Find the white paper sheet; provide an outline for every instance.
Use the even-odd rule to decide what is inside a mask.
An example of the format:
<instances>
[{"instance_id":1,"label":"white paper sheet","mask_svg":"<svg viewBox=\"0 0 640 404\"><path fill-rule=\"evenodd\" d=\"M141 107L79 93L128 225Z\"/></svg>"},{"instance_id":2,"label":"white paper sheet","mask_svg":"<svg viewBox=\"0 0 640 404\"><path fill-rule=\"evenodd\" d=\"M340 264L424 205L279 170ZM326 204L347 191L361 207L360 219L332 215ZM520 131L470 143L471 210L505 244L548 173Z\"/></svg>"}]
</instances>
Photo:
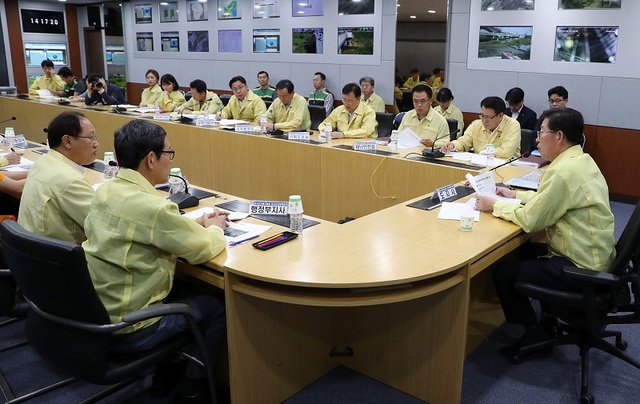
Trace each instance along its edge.
<instances>
[{"instance_id":1,"label":"white paper sheet","mask_svg":"<svg viewBox=\"0 0 640 404\"><path fill-rule=\"evenodd\" d=\"M475 203L475 199L472 199L474 204L470 204L471 200L465 203L449 202L443 202L438 215L438 219L451 220L460 220L461 215L469 215L473 216L475 222L479 222L480 216L480 212L473 209Z\"/></svg>"},{"instance_id":2,"label":"white paper sheet","mask_svg":"<svg viewBox=\"0 0 640 404\"><path fill-rule=\"evenodd\" d=\"M199 216L200 217L205 213L212 213L215 209L212 207L204 207L187 213L183 216L196 220ZM249 216L249 213L239 212L229 212L229 220L234 221L243 219Z\"/></svg>"},{"instance_id":3,"label":"white paper sheet","mask_svg":"<svg viewBox=\"0 0 640 404\"><path fill-rule=\"evenodd\" d=\"M404 128L398 135L398 148L404 149L416 147L421 145L421 140L420 136L415 133L414 131L409 128Z\"/></svg>"}]
</instances>

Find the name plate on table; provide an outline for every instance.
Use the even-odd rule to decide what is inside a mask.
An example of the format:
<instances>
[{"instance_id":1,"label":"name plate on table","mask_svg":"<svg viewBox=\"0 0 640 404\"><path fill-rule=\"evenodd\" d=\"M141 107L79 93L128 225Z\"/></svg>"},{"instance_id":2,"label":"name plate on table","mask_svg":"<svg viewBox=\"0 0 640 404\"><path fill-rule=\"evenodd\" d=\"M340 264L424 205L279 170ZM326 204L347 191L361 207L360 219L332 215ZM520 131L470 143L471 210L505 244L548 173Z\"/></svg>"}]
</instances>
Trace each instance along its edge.
<instances>
[{"instance_id":1,"label":"name plate on table","mask_svg":"<svg viewBox=\"0 0 640 404\"><path fill-rule=\"evenodd\" d=\"M440 201L443 201L454 197L457 196L457 192L454 184L453 183L436 189L431 198L432 199L436 199Z\"/></svg>"},{"instance_id":2,"label":"name plate on table","mask_svg":"<svg viewBox=\"0 0 640 404\"><path fill-rule=\"evenodd\" d=\"M353 146L353 150L358 151L376 151L376 142L377 141L374 140L370 141L358 141L354 142Z\"/></svg>"},{"instance_id":3,"label":"name plate on table","mask_svg":"<svg viewBox=\"0 0 640 404\"><path fill-rule=\"evenodd\" d=\"M249 213L252 214L282 215L285 216L288 214L288 207L289 203L284 201L269 201L251 200L249 206Z\"/></svg>"},{"instance_id":4,"label":"name plate on table","mask_svg":"<svg viewBox=\"0 0 640 404\"><path fill-rule=\"evenodd\" d=\"M235 126L235 130L236 132L249 133L260 132L260 127L255 127L254 125L248 124L236 124Z\"/></svg>"},{"instance_id":5,"label":"name plate on table","mask_svg":"<svg viewBox=\"0 0 640 404\"><path fill-rule=\"evenodd\" d=\"M291 140L297 140L306 141L310 140L310 133L308 132L290 132L288 135L288 139Z\"/></svg>"},{"instance_id":6,"label":"name plate on table","mask_svg":"<svg viewBox=\"0 0 640 404\"><path fill-rule=\"evenodd\" d=\"M154 114L153 119L153 120L162 121L170 121L170 114L163 114L159 113L161 114Z\"/></svg>"},{"instance_id":7,"label":"name plate on table","mask_svg":"<svg viewBox=\"0 0 640 404\"><path fill-rule=\"evenodd\" d=\"M195 121L197 127L213 127L216 123L215 119L210 119L200 118L202 119L198 119Z\"/></svg>"}]
</instances>

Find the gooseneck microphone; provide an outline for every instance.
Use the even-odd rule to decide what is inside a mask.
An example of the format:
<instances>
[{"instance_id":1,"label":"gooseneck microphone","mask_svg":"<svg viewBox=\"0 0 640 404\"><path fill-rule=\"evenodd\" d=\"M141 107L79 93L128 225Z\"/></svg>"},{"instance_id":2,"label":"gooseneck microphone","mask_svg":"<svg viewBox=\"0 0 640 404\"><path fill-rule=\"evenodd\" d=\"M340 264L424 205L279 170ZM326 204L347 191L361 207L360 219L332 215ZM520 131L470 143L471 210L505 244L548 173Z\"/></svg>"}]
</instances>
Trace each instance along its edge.
<instances>
[{"instance_id":1,"label":"gooseneck microphone","mask_svg":"<svg viewBox=\"0 0 640 404\"><path fill-rule=\"evenodd\" d=\"M184 184L185 192L177 192L169 196L169 200L177 204L179 209L184 209L200 205L198 198L188 193L188 185L184 177L176 175L170 174L170 178L171 177L179 178Z\"/></svg>"},{"instance_id":2,"label":"gooseneck microphone","mask_svg":"<svg viewBox=\"0 0 640 404\"><path fill-rule=\"evenodd\" d=\"M445 156L445 155L442 151L438 150L434 150L435 142L445 137L449 136L456 134L461 131L459 130L461 129L456 129L456 130L446 135L441 136L434 139L430 150L428 149L424 149L422 153L423 157L434 158L440 158Z\"/></svg>"},{"instance_id":3,"label":"gooseneck microphone","mask_svg":"<svg viewBox=\"0 0 640 404\"><path fill-rule=\"evenodd\" d=\"M13 117L5 119L0 121L0 124L13 120L14 120L18 119L14 116Z\"/></svg>"},{"instance_id":4,"label":"gooseneck microphone","mask_svg":"<svg viewBox=\"0 0 640 404\"><path fill-rule=\"evenodd\" d=\"M512 158L507 161L506 162L491 168L491 169L487 171L491 171L496 170L496 169L511 163L520 159L529 157L531 153L530 152L522 154L520 157L514 158Z\"/></svg>"}]
</instances>

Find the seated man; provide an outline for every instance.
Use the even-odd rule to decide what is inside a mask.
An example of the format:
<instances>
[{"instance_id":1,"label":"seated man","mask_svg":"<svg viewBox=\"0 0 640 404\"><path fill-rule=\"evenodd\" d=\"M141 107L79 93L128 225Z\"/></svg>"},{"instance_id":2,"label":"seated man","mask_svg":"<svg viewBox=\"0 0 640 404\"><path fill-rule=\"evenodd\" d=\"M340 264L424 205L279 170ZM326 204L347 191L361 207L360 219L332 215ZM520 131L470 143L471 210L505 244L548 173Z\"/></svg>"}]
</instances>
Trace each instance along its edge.
<instances>
[{"instance_id":1,"label":"seated man","mask_svg":"<svg viewBox=\"0 0 640 404\"><path fill-rule=\"evenodd\" d=\"M272 87L269 83L269 74L265 71L260 71L257 75L257 80L260 85L253 90L254 94L255 94L265 101L274 101L276 98L276 88Z\"/></svg>"},{"instance_id":2,"label":"seated man","mask_svg":"<svg viewBox=\"0 0 640 404\"><path fill-rule=\"evenodd\" d=\"M330 114L334 107L334 97L332 93L326 89L325 85L326 83L326 75L321 72L316 72L313 77L312 81L314 89L310 94L308 100L309 105L315 105L324 106L327 116Z\"/></svg>"},{"instance_id":3,"label":"seated man","mask_svg":"<svg viewBox=\"0 0 640 404\"><path fill-rule=\"evenodd\" d=\"M410 76L404 83L402 87L411 89L412 88L420 82L420 78L419 70L416 68L412 68L410 71Z\"/></svg>"},{"instance_id":4,"label":"seated man","mask_svg":"<svg viewBox=\"0 0 640 404\"><path fill-rule=\"evenodd\" d=\"M34 96L38 96L37 90L49 90L52 95L64 96L63 92L65 84L63 80L59 76L55 74L54 65L51 60L46 59L41 62L41 67L44 73L45 74L37 78L29 88L29 95Z\"/></svg>"},{"instance_id":5,"label":"seated man","mask_svg":"<svg viewBox=\"0 0 640 404\"><path fill-rule=\"evenodd\" d=\"M233 92L233 94L228 103L216 116L216 119L232 119L243 120L249 122L257 122L261 116L266 113L266 106L263 100L258 96L249 90L246 84L246 80L241 76L234 76L229 82L229 86Z\"/></svg>"},{"instance_id":6,"label":"seated man","mask_svg":"<svg viewBox=\"0 0 640 404\"><path fill-rule=\"evenodd\" d=\"M386 112L386 108L385 104L383 100L380 96L375 93L375 82L373 78L365 76L366 77L361 78L359 83L362 91L363 97L363 102L374 110L374 112Z\"/></svg>"},{"instance_id":7,"label":"seated man","mask_svg":"<svg viewBox=\"0 0 640 404\"><path fill-rule=\"evenodd\" d=\"M117 177L103 184L96 192L86 220L87 241L83 243L89 269L96 291L114 323L134 311L162 303L172 290L177 256L181 257L194 264L207 262L224 250L226 244L223 229L227 224L227 214L218 211L192 220L181 215L176 204L159 195L153 185L167 182L175 152L171 148L164 129L152 122L145 120L132 120L117 130L114 135L114 147L120 168ZM171 315L139 322L119 332L114 341L113 351L121 353L142 351L175 334L190 329L183 315ZM176 300L190 305L197 315L196 321L203 334L212 365L216 363L220 348L226 334L224 305L213 296L198 296ZM194 395L207 386L203 368L190 362L187 368L187 380Z\"/></svg>"},{"instance_id":8,"label":"seated man","mask_svg":"<svg viewBox=\"0 0 640 404\"><path fill-rule=\"evenodd\" d=\"M330 123L332 128L332 138L373 138L377 137L377 122L375 112L368 106L361 102L361 88L355 83L349 83L344 86L342 90L342 105L333 110L329 116L319 124L319 131L323 128L326 123Z\"/></svg>"},{"instance_id":9,"label":"seated man","mask_svg":"<svg viewBox=\"0 0 640 404\"><path fill-rule=\"evenodd\" d=\"M110 105L125 104L124 94L119 86L106 82L103 75L94 73L88 76L86 84L87 86L87 92L85 100L85 105Z\"/></svg>"},{"instance_id":10,"label":"seated man","mask_svg":"<svg viewBox=\"0 0 640 404\"><path fill-rule=\"evenodd\" d=\"M491 96L483 99L481 103L481 113L478 120L473 121L465 131L464 136L460 137L452 142L446 143L442 146L442 151L446 153L453 151L469 151L473 148L476 153L483 153L487 144L493 144L495 148L495 157L506 159L520 157L520 125L515 119L505 116L505 104L499 97Z\"/></svg>"},{"instance_id":11,"label":"seated man","mask_svg":"<svg viewBox=\"0 0 640 404\"><path fill-rule=\"evenodd\" d=\"M522 205L499 201L492 197L478 196L476 208L517 224L527 233L546 230L547 252L526 257L524 261L500 264L493 272L493 278L507 322L523 324L526 333L515 345L501 349L501 353L509 356L515 353L520 346L546 339L546 335L539 323L528 297L517 293L513 285L520 281L570 291L579 291L580 287L563 273L563 266L573 266L599 271L606 271L615 257L614 218L610 208L608 187L605 179L593 159L580 148L584 124L582 116L578 111L568 108L547 110L543 114L543 122L537 140L541 156L551 162L541 180L538 191L514 191L498 186L498 194L511 198L516 197L522 200Z\"/></svg>"},{"instance_id":12,"label":"seated man","mask_svg":"<svg viewBox=\"0 0 640 404\"><path fill-rule=\"evenodd\" d=\"M175 112L179 113L196 114L204 114L206 110L210 114L216 114L223 109L223 104L216 93L207 90L207 85L203 80L197 79L190 83L190 89L192 96L189 100L185 102L176 108Z\"/></svg>"},{"instance_id":13,"label":"seated man","mask_svg":"<svg viewBox=\"0 0 640 404\"><path fill-rule=\"evenodd\" d=\"M509 107L506 110L506 115L515 119L519 122L522 129L534 130L537 119L537 114L532 110L524 105L524 91L518 87L514 87L506 93L505 99Z\"/></svg>"},{"instance_id":14,"label":"seated man","mask_svg":"<svg viewBox=\"0 0 640 404\"><path fill-rule=\"evenodd\" d=\"M75 112L64 112L52 120L48 127L47 133L50 150L36 161L31 169L23 190L19 213L18 223L27 230L34 233L79 244L85 240L84 224L94 192L92 187L83 175L83 165L90 164L95 160L99 144L94 127L82 114Z\"/></svg>"},{"instance_id":15,"label":"seated man","mask_svg":"<svg viewBox=\"0 0 640 404\"><path fill-rule=\"evenodd\" d=\"M406 113L403 118L398 129L400 131L409 128L423 139L421 142L425 147L431 147L435 143L435 147L439 147L449 141L449 131L448 124L445 118L431 107L431 102L432 92L429 86L418 84L411 91L414 109Z\"/></svg>"},{"instance_id":16,"label":"seated man","mask_svg":"<svg viewBox=\"0 0 640 404\"><path fill-rule=\"evenodd\" d=\"M72 97L77 97L84 93L87 89L86 85L84 81L75 77L71 69L65 66L59 69L58 74L65 83L63 91L65 94L61 96Z\"/></svg>"},{"instance_id":17,"label":"seated man","mask_svg":"<svg viewBox=\"0 0 640 404\"><path fill-rule=\"evenodd\" d=\"M311 124L310 113L305 98L294 92L294 84L289 80L284 79L278 82L276 86L278 97L271 105L267 111L268 127L269 130L295 131L297 130L308 131Z\"/></svg>"}]
</instances>

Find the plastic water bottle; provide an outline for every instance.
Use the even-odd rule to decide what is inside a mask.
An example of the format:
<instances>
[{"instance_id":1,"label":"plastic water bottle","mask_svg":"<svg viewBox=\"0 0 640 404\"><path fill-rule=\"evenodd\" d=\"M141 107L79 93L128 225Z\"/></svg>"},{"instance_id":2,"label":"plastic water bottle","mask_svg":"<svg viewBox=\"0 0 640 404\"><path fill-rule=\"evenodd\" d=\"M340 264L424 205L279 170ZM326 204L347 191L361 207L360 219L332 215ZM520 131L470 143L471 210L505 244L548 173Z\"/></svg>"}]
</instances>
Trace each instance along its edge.
<instances>
[{"instance_id":1,"label":"plastic water bottle","mask_svg":"<svg viewBox=\"0 0 640 404\"><path fill-rule=\"evenodd\" d=\"M159 105L159 103L157 102L155 102L155 114L160 114L161 112Z\"/></svg>"},{"instance_id":2,"label":"plastic water bottle","mask_svg":"<svg viewBox=\"0 0 640 404\"><path fill-rule=\"evenodd\" d=\"M398 132L397 130L393 130L391 134L389 145L388 145L391 152L396 153L398 150Z\"/></svg>"},{"instance_id":3,"label":"plastic water bottle","mask_svg":"<svg viewBox=\"0 0 640 404\"><path fill-rule=\"evenodd\" d=\"M174 177L174 175L185 179L186 182L186 178L182 176L181 169L179 168L170 168L170 175L169 180L170 188L169 193L174 194L178 192L185 192L185 185L181 178Z\"/></svg>"},{"instance_id":4,"label":"plastic water bottle","mask_svg":"<svg viewBox=\"0 0 640 404\"><path fill-rule=\"evenodd\" d=\"M289 198L289 206L288 211L290 219L290 231L297 234L302 234L303 228L303 209L301 197L300 195L291 195Z\"/></svg>"},{"instance_id":5,"label":"plastic water bottle","mask_svg":"<svg viewBox=\"0 0 640 404\"><path fill-rule=\"evenodd\" d=\"M116 167L109 164L110 161L115 161L114 153L112 152L106 152L105 151L103 160L105 167L103 173L105 180L108 180L116 176Z\"/></svg>"},{"instance_id":6,"label":"plastic water bottle","mask_svg":"<svg viewBox=\"0 0 640 404\"><path fill-rule=\"evenodd\" d=\"M266 114L262 114L260 118L260 124L261 132L264 134L268 133L267 132L267 122L268 122Z\"/></svg>"},{"instance_id":7,"label":"plastic water bottle","mask_svg":"<svg viewBox=\"0 0 640 404\"><path fill-rule=\"evenodd\" d=\"M324 126L323 132L325 137L325 141L326 143L330 143L332 139L331 136L332 131L332 127L331 123L325 123L325 128Z\"/></svg>"},{"instance_id":8,"label":"plastic water bottle","mask_svg":"<svg viewBox=\"0 0 640 404\"><path fill-rule=\"evenodd\" d=\"M4 143L5 141L5 146L10 149L14 147L15 145L15 133L13 127L7 127L5 130L5 138Z\"/></svg>"},{"instance_id":9,"label":"plastic water bottle","mask_svg":"<svg viewBox=\"0 0 640 404\"><path fill-rule=\"evenodd\" d=\"M206 120L210 119L209 118L209 113L208 108L206 108L203 113L203 118Z\"/></svg>"},{"instance_id":10,"label":"plastic water bottle","mask_svg":"<svg viewBox=\"0 0 640 404\"><path fill-rule=\"evenodd\" d=\"M485 149L487 160L487 167L496 165L495 164L494 160L495 154L495 148L493 144L487 144Z\"/></svg>"}]
</instances>

